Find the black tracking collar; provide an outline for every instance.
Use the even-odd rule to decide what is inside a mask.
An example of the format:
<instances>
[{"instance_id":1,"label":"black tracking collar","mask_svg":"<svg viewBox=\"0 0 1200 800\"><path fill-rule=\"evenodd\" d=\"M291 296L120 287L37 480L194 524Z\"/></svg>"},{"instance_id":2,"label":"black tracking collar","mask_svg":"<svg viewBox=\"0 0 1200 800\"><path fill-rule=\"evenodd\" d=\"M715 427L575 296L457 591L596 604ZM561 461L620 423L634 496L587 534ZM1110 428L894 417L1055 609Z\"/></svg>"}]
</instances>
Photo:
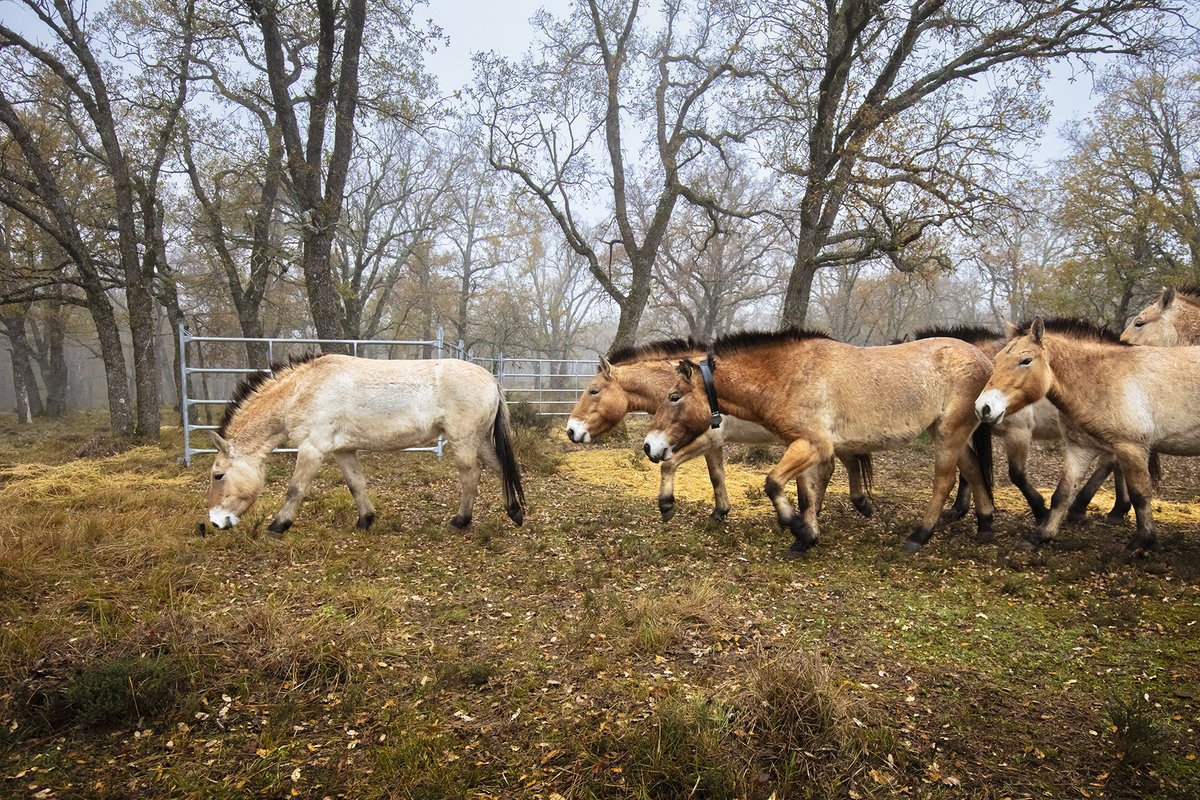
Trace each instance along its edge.
<instances>
[{"instance_id":1,"label":"black tracking collar","mask_svg":"<svg viewBox=\"0 0 1200 800\"><path fill-rule=\"evenodd\" d=\"M709 352L704 360L700 360L699 365L711 413L711 428L719 428L722 423L722 416L719 411L717 395L713 378L713 371L715 367L715 361L713 353Z\"/></svg>"}]
</instances>

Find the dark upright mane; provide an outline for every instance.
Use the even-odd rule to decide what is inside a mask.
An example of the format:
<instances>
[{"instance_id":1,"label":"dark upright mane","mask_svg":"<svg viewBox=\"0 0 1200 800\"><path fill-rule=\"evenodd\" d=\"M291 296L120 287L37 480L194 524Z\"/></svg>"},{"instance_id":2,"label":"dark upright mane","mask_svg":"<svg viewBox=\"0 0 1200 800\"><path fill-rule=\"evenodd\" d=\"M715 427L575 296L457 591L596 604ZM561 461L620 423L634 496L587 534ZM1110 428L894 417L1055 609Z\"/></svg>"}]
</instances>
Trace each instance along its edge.
<instances>
[{"instance_id":1,"label":"dark upright mane","mask_svg":"<svg viewBox=\"0 0 1200 800\"><path fill-rule=\"evenodd\" d=\"M261 371L250 374L237 385L230 400L225 405L220 423L216 432L220 436L225 437L228 426L242 406L254 395L263 384L279 376L280 373L310 362L320 357L321 353L311 352L298 356L290 356L287 363L273 363L268 371Z\"/></svg>"},{"instance_id":2,"label":"dark upright mane","mask_svg":"<svg viewBox=\"0 0 1200 800\"><path fill-rule=\"evenodd\" d=\"M1046 332L1059 334L1073 338L1125 346L1132 346L1125 342L1121 341L1119 334L1106 326L1099 325L1083 318L1059 317L1043 319ZM1028 321L1018 325L1015 335L1028 335L1033 321Z\"/></svg>"},{"instance_id":3,"label":"dark upright mane","mask_svg":"<svg viewBox=\"0 0 1200 800\"><path fill-rule=\"evenodd\" d=\"M720 337L713 343L712 349L716 355L727 355L778 343L802 341L816 339L832 340L831 336L823 332L797 328L788 328L775 331L744 331Z\"/></svg>"},{"instance_id":4,"label":"dark upright mane","mask_svg":"<svg viewBox=\"0 0 1200 800\"><path fill-rule=\"evenodd\" d=\"M1200 306L1200 285L1192 284L1180 286L1175 287L1176 296L1192 305Z\"/></svg>"},{"instance_id":5,"label":"dark upright mane","mask_svg":"<svg viewBox=\"0 0 1200 800\"><path fill-rule=\"evenodd\" d=\"M698 351L702 352L707 348L706 344L691 337L661 340L633 346L621 347L611 352L607 357L610 363L615 364L627 363L646 360L675 357Z\"/></svg>"},{"instance_id":6,"label":"dark upright mane","mask_svg":"<svg viewBox=\"0 0 1200 800\"><path fill-rule=\"evenodd\" d=\"M955 338L971 344L976 344L1003 339L1004 335L984 326L958 325L938 326L918 329L914 334L914 339L918 340L939 337Z\"/></svg>"}]
</instances>

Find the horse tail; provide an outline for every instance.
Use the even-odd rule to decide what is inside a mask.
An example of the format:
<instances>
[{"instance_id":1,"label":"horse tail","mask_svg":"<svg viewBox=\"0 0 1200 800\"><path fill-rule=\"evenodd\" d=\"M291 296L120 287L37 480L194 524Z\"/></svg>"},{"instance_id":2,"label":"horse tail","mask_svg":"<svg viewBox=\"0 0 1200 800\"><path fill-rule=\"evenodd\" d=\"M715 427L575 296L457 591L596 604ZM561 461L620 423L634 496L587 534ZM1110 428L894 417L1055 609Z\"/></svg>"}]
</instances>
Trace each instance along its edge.
<instances>
[{"instance_id":1,"label":"horse tail","mask_svg":"<svg viewBox=\"0 0 1200 800\"><path fill-rule=\"evenodd\" d=\"M507 513L518 527L523 524L525 500L519 468L513 448L509 412L502 390L498 389L499 393L499 402L492 430L493 445L500 465L501 480Z\"/></svg>"},{"instance_id":2,"label":"horse tail","mask_svg":"<svg viewBox=\"0 0 1200 800\"><path fill-rule=\"evenodd\" d=\"M854 458L854 462L858 470L861 480L861 486L866 497L873 500L873 464L872 457L870 453L857 454Z\"/></svg>"},{"instance_id":3,"label":"horse tail","mask_svg":"<svg viewBox=\"0 0 1200 800\"><path fill-rule=\"evenodd\" d=\"M993 449L992 442L992 425L979 424L972 435L971 448L975 452L983 480L983 485L990 500L994 501Z\"/></svg>"},{"instance_id":4,"label":"horse tail","mask_svg":"<svg viewBox=\"0 0 1200 800\"><path fill-rule=\"evenodd\" d=\"M1148 461L1148 466L1149 476L1153 486L1157 487L1160 484L1162 476L1159 454L1155 451L1151 451Z\"/></svg>"}]
</instances>

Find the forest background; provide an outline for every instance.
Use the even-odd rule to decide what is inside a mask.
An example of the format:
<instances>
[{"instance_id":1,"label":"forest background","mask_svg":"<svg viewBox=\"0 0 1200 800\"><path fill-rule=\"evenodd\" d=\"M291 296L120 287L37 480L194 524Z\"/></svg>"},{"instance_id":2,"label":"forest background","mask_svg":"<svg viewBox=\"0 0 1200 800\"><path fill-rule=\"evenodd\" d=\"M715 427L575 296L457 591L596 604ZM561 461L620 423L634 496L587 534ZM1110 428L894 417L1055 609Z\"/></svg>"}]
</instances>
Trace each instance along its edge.
<instances>
[{"instance_id":1,"label":"forest background","mask_svg":"<svg viewBox=\"0 0 1200 800\"><path fill-rule=\"evenodd\" d=\"M883 343L929 324L998 324L1040 313L1076 314L1119 325L1164 284L1200 283L1200 48L1194 4L1164 0L881 0L561 1L534 15L528 50L474 52L471 79L461 86L441 86L432 70L448 39L430 18L467 9L408 0L134 0L109 6L62 0L6 0L0 4L0 340L0 402L24 420L83 407L107 408L115 433L153 437L178 394L176 329L214 336L429 339L439 327L479 356L586 357L653 336L713 336L744 327L816 326L852 343ZM1068 103L1061 86L1094 102L1091 112L1050 130L1052 102ZM224 353L231 364L265 366L266 350L251 344ZM1053 158L1043 158L1048 135L1060 139Z\"/></svg>"}]
</instances>

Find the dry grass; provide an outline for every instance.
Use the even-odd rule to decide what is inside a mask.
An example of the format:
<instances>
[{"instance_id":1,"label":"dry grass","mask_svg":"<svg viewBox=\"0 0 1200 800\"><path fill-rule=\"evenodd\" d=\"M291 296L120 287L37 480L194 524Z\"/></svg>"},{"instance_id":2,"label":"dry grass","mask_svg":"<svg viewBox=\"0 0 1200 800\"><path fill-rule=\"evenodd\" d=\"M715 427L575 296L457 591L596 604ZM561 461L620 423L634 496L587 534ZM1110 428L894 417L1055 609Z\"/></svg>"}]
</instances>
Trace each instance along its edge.
<instances>
[{"instance_id":1,"label":"dry grass","mask_svg":"<svg viewBox=\"0 0 1200 800\"><path fill-rule=\"evenodd\" d=\"M0 743L0 795L84 797L554 797L1012 797L1075 796L1081 786L1093 797L1184 797L1196 792L1200 684L1196 532L1183 515L1160 517L1162 546L1144 561L1119 558L1126 529L1099 525L1072 529L1051 549L1024 555L1007 548L1027 523L1017 510L1000 515L998 545L976 547L965 522L939 532L925 552L907 559L895 551L925 500L928 460L920 448L877 458L877 516L863 521L834 496L825 514L823 543L804 561L788 562L761 489L761 465L729 465L734 511L723 530L706 523L711 494L702 462L684 468L678 480L679 516L663 527L654 504L659 476L632 447L574 448L554 430L517 427L530 511L523 529L507 524L494 476L485 478L472 531L447 530L458 493L452 468L426 455L371 455L363 460L380 519L371 533L354 531L355 507L332 467L324 470L284 541L263 536L263 526L281 502L290 465L274 461L268 493L237 530L196 535L204 510L204 464L185 471L174 460L179 441L74 459L73 450L96 434L91 421L26 429L0 421ZM1173 485L1165 502L1188 507L1187 489ZM1167 480L1192 479L1185 465L1171 462Z\"/></svg>"}]
</instances>

